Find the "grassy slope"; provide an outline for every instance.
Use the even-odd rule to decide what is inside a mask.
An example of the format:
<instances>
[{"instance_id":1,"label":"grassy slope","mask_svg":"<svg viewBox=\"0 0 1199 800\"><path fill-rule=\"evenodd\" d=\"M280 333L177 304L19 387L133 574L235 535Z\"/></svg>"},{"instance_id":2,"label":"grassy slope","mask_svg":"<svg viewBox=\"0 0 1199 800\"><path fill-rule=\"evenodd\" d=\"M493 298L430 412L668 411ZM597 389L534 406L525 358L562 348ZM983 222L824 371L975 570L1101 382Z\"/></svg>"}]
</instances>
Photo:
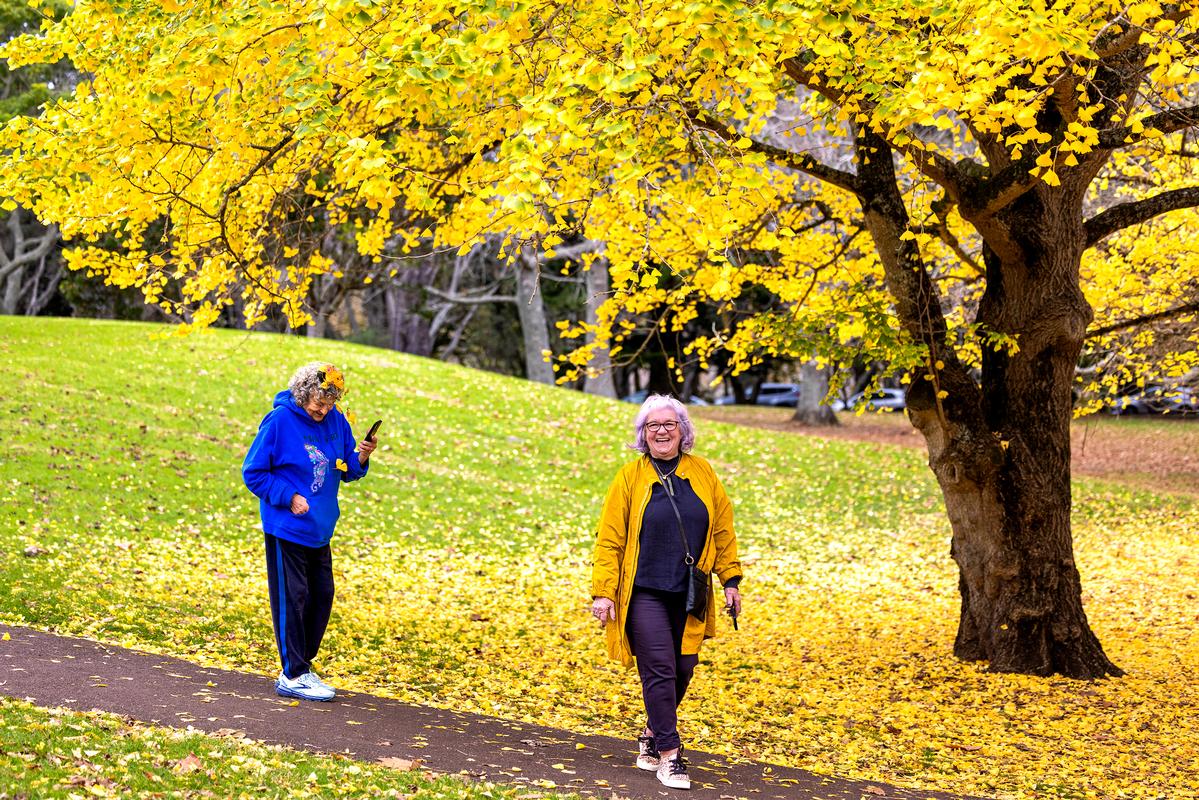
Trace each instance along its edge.
<instances>
[{"instance_id":1,"label":"grassy slope","mask_svg":"<svg viewBox=\"0 0 1199 800\"><path fill-rule=\"evenodd\" d=\"M586 619L590 534L606 484L624 459L632 407L375 349L229 331L181 339L149 339L152 327L98 322L0 318L0 358L9 368L8 390L0 400L0 550L0 619L154 649L213 664L274 673L255 503L240 484L239 463L261 417L295 365L320 357L344 366L362 427L382 416L381 449L366 481L342 488L343 517L335 544L339 597L320 670L348 688L621 735L629 734L641 716L634 677L604 663L599 638ZM684 735L698 746L875 779L988 793L1151 796L1162 786L1145 771L1154 759L1177 764L1194 755L1199 734L1168 730L1167 720L1191 712L1199 697L1194 608L1185 588L1199 583L1194 547L1198 516L1194 504L1083 482L1077 493L1077 552L1093 624L1111 654L1133 677L1081 691L1077 684L988 675L949 657L956 618L956 583L943 508L919 451L789 436L704 422L697 451L714 461L736 504L749 605L742 632L710 643L683 717ZM30 545L48 552L30 559L16 555Z\"/></svg>"}]
</instances>

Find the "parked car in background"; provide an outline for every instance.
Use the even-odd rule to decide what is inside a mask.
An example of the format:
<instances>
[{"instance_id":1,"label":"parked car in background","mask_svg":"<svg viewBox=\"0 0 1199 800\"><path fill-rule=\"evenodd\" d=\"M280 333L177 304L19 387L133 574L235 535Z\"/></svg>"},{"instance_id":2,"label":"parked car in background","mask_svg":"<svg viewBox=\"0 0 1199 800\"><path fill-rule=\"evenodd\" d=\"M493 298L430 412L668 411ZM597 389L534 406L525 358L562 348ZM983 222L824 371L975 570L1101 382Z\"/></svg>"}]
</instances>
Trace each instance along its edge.
<instances>
[{"instance_id":1,"label":"parked car in background","mask_svg":"<svg viewBox=\"0 0 1199 800\"><path fill-rule=\"evenodd\" d=\"M644 389L632 393L622 398L623 401L633 403L642 404L649 395L649 391ZM692 395L686 404L699 406L706 405L710 405L707 401L697 395Z\"/></svg>"},{"instance_id":2,"label":"parked car in background","mask_svg":"<svg viewBox=\"0 0 1199 800\"><path fill-rule=\"evenodd\" d=\"M1118 398L1109 408L1110 413L1121 416L1151 414L1181 414L1186 415L1199 414L1199 392L1189 387L1169 387L1161 385L1151 385L1138 392Z\"/></svg>"},{"instance_id":3,"label":"parked car in background","mask_svg":"<svg viewBox=\"0 0 1199 800\"><path fill-rule=\"evenodd\" d=\"M854 395L846 402L838 400L832 403L833 410L855 410L865 402L867 410L903 410L906 406L904 389L880 388L870 392L869 398L866 392L860 392Z\"/></svg>"},{"instance_id":4,"label":"parked car in background","mask_svg":"<svg viewBox=\"0 0 1199 800\"><path fill-rule=\"evenodd\" d=\"M763 382L759 389L756 404L768 406L783 406L794 407L798 402L800 388L798 384L781 382ZM734 395L726 395L716 399L715 404L720 405L730 405L735 403Z\"/></svg>"},{"instance_id":5,"label":"parked car in background","mask_svg":"<svg viewBox=\"0 0 1199 800\"><path fill-rule=\"evenodd\" d=\"M756 404L768 406L787 406L794 407L798 403L800 388L798 384L792 383L762 383L759 389Z\"/></svg>"}]
</instances>

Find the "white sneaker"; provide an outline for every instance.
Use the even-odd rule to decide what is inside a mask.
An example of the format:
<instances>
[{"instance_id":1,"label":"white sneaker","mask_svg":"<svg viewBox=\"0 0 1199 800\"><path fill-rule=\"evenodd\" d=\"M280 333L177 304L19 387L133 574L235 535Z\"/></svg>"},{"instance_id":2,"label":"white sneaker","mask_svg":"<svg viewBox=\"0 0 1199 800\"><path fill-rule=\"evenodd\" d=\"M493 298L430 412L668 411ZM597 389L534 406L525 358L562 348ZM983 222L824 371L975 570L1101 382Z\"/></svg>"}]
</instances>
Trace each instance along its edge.
<instances>
[{"instance_id":1,"label":"white sneaker","mask_svg":"<svg viewBox=\"0 0 1199 800\"><path fill-rule=\"evenodd\" d=\"M309 671L305 676L301 676L301 679L307 677L312 684L321 688L327 690L336 694L336 690L330 685L324 682L315 672Z\"/></svg>"},{"instance_id":2,"label":"white sneaker","mask_svg":"<svg viewBox=\"0 0 1199 800\"><path fill-rule=\"evenodd\" d=\"M314 680L315 676L310 672L291 680L281 673L276 682L276 693L281 696L322 702L332 700L335 696L335 691L326 685L320 683L318 679Z\"/></svg>"},{"instance_id":3,"label":"white sneaker","mask_svg":"<svg viewBox=\"0 0 1199 800\"><path fill-rule=\"evenodd\" d=\"M660 763L660 757L655 745L652 736L639 736L637 740L638 742L639 753L636 762L636 766L640 769L648 771L656 771Z\"/></svg>"},{"instance_id":4,"label":"white sneaker","mask_svg":"<svg viewBox=\"0 0 1199 800\"><path fill-rule=\"evenodd\" d=\"M683 789L690 789L690 781L687 771L686 763L682 756L682 746L671 759L662 758L656 772L658 780L668 788Z\"/></svg>"}]
</instances>

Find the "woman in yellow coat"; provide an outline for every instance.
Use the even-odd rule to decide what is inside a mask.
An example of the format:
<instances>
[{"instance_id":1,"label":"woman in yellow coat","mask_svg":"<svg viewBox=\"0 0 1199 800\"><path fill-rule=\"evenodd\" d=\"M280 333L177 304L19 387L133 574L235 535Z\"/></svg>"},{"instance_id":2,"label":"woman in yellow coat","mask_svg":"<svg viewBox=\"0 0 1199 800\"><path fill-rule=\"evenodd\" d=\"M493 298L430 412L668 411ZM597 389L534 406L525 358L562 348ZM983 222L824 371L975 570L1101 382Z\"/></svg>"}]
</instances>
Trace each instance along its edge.
<instances>
[{"instance_id":1,"label":"woman in yellow coat","mask_svg":"<svg viewBox=\"0 0 1199 800\"><path fill-rule=\"evenodd\" d=\"M690 453L696 435L685 406L669 396L650 395L636 415L634 448L643 455L622 467L607 493L598 529L593 565L592 614L605 626L609 656L627 666L637 663L648 722L638 741L637 767L655 771L659 780L669 788L690 788L677 725L677 711L698 661L698 652L704 639L715 636L716 618L710 581L706 613L700 618L687 612L688 558L704 573L715 572L723 585L726 609L740 614L741 600L738 587L742 574L733 527L732 504L708 461Z\"/></svg>"}]
</instances>

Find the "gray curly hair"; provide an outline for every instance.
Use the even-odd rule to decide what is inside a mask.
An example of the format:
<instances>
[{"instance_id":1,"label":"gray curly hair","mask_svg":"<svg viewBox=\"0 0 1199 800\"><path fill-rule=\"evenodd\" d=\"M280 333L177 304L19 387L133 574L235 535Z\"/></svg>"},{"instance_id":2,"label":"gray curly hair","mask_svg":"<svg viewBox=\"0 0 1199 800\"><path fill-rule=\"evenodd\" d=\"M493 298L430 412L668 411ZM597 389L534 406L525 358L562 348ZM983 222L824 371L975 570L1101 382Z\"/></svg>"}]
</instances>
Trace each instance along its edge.
<instances>
[{"instance_id":1,"label":"gray curly hair","mask_svg":"<svg viewBox=\"0 0 1199 800\"><path fill-rule=\"evenodd\" d=\"M289 381L288 387L295 402L300 406L304 406L315 397L331 403L337 403L345 393L342 373L332 364L325 362L313 362L298 368Z\"/></svg>"}]
</instances>

